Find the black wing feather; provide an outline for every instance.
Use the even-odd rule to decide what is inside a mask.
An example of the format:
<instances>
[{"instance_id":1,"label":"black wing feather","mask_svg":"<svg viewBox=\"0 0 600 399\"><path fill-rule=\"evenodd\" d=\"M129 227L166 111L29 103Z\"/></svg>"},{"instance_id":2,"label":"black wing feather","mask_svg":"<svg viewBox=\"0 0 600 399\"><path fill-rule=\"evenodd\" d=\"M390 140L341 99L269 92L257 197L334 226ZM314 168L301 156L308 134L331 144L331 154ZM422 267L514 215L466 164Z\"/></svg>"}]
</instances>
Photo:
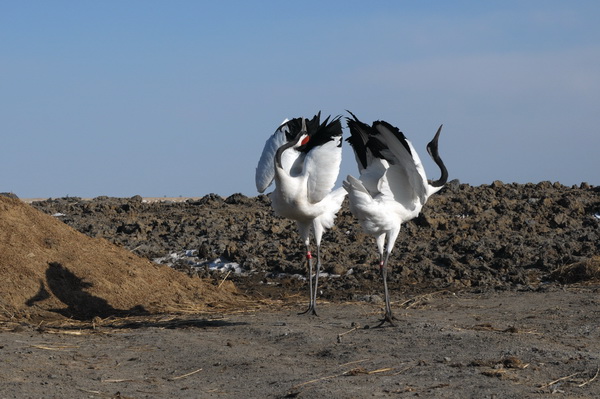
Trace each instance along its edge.
<instances>
[{"instance_id":1,"label":"black wing feather","mask_svg":"<svg viewBox=\"0 0 600 399\"><path fill-rule=\"evenodd\" d=\"M398 139L412 157L412 153L406 139L405 135L396 127L384 121L377 121L373 123L373 127L376 132L376 128L378 125L382 125L394 134L394 136Z\"/></svg>"},{"instance_id":2,"label":"black wing feather","mask_svg":"<svg viewBox=\"0 0 600 399\"><path fill-rule=\"evenodd\" d=\"M314 118L306 123L308 132L310 139L307 144L300 149L300 151L307 153L312 149L333 140L336 137L342 137L342 128L340 120L341 116L337 116L330 121L330 115L320 124L320 111Z\"/></svg>"},{"instance_id":3,"label":"black wing feather","mask_svg":"<svg viewBox=\"0 0 600 399\"><path fill-rule=\"evenodd\" d=\"M351 145L363 169L367 168L367 151L369 138L373 134L372 127L362 122L351 112L347 111L354 119L347 118L347 125L352 135L345 140Z\"/></svg>"}]
</instances>

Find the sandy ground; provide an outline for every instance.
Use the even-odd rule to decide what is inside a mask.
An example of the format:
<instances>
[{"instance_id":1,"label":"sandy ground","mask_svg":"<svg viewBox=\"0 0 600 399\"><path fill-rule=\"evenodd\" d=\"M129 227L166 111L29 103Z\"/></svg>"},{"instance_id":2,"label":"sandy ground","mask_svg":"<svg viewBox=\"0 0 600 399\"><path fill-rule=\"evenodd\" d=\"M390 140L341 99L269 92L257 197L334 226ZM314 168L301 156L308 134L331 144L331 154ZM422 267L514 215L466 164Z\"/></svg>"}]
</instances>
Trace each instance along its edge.
<instances>
[{"instance_id":1,"label":"sandy ground","mask_svg":"<svg viewBox=\"0 0 600 399\"><path fill-rule=\"evenodd\" d=\"M413 298L393 298L398 326L377 328L381 304L357 303L321 303L320 316L297 315L304 305L297 303L265 308L251 312L228 314L221 317L196 315L163 315L152 318L110 319L37 326L7 322L0 324L0 398L285 398L413 398L600 398L600 317L598 287L572 287L566 288L547 288L538 292L492 291L483 293L443 291Z\"/></svg>"}]
</instances>

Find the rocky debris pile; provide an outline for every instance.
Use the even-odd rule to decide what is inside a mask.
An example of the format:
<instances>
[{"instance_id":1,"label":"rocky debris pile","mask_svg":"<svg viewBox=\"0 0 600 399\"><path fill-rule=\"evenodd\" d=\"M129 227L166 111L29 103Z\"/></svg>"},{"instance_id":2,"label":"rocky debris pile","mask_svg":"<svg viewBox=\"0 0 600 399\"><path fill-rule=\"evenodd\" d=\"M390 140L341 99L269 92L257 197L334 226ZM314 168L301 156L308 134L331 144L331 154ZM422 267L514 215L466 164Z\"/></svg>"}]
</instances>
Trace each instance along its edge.
<instances>
[{"instance_id":1,"label":"rocky debris pile","mask_svg":"<svg viewBox=\"0 0 600 399\"><path fill-rule=\"evenodd\" d=\"M393 269L390 275L390 286L441 288L451 286L461 287L534 288L543 282L560 280L555 273L559 268L597 256L600 252L600 188L583 183L579 186L568 187L558 183L542 182L538 184L506 184L497 181L489 185L471 186L454 180L438 193L430 198L419 217L403 226L390 262ZM195 255L208 263L218 258L236 263L264 281L268 273L305 274L303 251L294 222L274 216L268 196L248 197L237 193L226 198L211 194L200 199L180 202L145 202L141 197L123 198L99 197L89 201L76 198L50 199L32 205L91 237L102 237L150 259L161 258L180 251L193 250ZM349 295L356 291L379 291L378 256L374 240L364 234L345 203L337 218L335 227L324 235L322 247L323 266L326 272L341 276L323 284L325 296ZM184 259L174 264L174 268L187 269Z\"/></svg>"}]
</instances>

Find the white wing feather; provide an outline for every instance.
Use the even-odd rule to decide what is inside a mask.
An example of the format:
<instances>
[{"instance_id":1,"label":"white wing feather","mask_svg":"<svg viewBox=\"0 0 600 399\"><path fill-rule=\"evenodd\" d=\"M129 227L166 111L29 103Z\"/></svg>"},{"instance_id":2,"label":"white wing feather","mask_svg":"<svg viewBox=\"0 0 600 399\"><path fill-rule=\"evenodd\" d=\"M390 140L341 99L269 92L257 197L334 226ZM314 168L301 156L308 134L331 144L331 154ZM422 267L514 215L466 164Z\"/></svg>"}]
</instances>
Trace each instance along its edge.
<instances>
[{"instance_id":1,"label":"white wing feather","mask_svg":"<svg viewBox=\"0 0 600 399\"><path fill-rule=\"evenodd\" d=\"M313 148L306 156L305 163L305 171L308 178L307 182L308 186L308 199L310 203L317 203L327 196L333 188L337 179L339 173L342 156L342 150L340 145L341 137L335 137L334 139L318 147Z\"/></svg>"},{"instance_id":2,"label":"white wing feather","mask_svg":"<svg viewBox=\"0 0 600 399\"><path fill-rule=\"evenodd\" d=\"M285 124L288 120L286 119L276 131L266 142L256 169L255 180L258 192L262 193L270 186L274 179L274 160L276 152L281 146L287 142L285 134L288 128Z\"/></svg>"},{"instance_id":3,"label":"white wing feather","mask_svg":"<svg viewBox=\"0 0 600 399\"><path fill-rule=\"evenodd\" d=\"M360 175L360 180L364 187L373 198L382 193L382 179L384 178L389 165L387 161L373 156L367 168L363 169Z\"/></svg>"},{"instance_id":4,"label":"white wing feather","mask_svg":"<svg viewBox=\"0 0 600 399\"><path fill-rule=\"evenodd\" d=\"M417 172L420 179L420 184L422 184L424 192L426 197L422 204L424 204L428 196L427 191L427 187L429 186L424 168L424 167L417 152L410 141L406 140L410 148L413 155L413 162L415 166Z\"/></svg>"},{"instance_id":5,"label":"white wing feather","mask_svg":"<svg viewBox=\"0 0 600 399\"><path fill-rule=\"evenodd\" d=\"M364 185L362 179L360 180L350 175L349 174L343 183L343 188L347 191L350 200L349 204L351 212L360 220L365 218L367 212L366 209L370 209L373 203L373 199L372 195Z\"/></svg>"},{"instance_id":6,"label":"white wing feather","mask_svg":"<svg viewBox=\"0 0 600 399\"><path fill-rule=\"evenodd\" d=\"M390 156L394 161L387 173L388 183L397 201L405 205L408 209L412 208L409 204L413 203L418 198L421 204L424 204L427 198L426 183L423 167L415 149L410 142L406 140L411 150L412 154L405 148L392 132L382 126L378 126L378 130L381 135L381 139L390 150L385 156Z\"/></svg>"}]
</instances>

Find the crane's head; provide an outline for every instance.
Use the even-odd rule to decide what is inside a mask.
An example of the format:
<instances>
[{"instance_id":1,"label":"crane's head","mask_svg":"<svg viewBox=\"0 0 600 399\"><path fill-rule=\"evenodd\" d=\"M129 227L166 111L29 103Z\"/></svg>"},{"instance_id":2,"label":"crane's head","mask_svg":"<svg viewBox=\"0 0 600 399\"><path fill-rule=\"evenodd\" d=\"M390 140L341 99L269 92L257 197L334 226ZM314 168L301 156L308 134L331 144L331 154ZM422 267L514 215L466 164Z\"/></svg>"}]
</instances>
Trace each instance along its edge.
<instances>
[{"instance_id":1,"label":"crane's head","mask_svg":"<svg viewBox=\"0 0 600 399\"><path fill-rule=\"evenodd\" d=\"M303 116L302 121L302 126L300 131L298 134L296 147L299 148L305 146L310 140L310 136L307 129L306 122L306 120Z\"/></svg>"},{"instance_id":2,"label":"crane's head","mask_svg":"<svg viewBox=\"0 0 600 399\"><path fill-rule=\"evenodd\" d=\"M448 172L444 164L439 155L438 148L438 142L441 131L443 125L440 125L439 129L433 139L428 143L427 147L427 151L437 165L440 169L441 175L439 179L434 181L429 181L430 185L439 190L448 180Z\"/></svg>"},{"instance_id":3,"label":"crane's head","mask_svg":"<svg viewBox=\"0 0 600 399\"><path fill-rule=\"evenodd\" d=\"M428 143L426 148L429 155L433 158L437 156L439 156L438 153L438 142L439 138L443 125L440 125L440 126L435 135L433 139Z\"/></svg>"},{"instance_id":4,"label":"crane's head","mask_svg":"<svg viewBox=\"0 0 600 399\"><path fill-rule=\"evenodd\" d=\"M306 154L310 139L310 135L307 129L307 126L305 118L301 119L300 131L298 128L298 118L293 120L292 119L293 126L284 126L280 129L285 129L287 142L278 148L275 153L275 166L283 169L282 155L289 149ZM297 157L296 153L293 157Z\"/></svg>"}]
</instances>

